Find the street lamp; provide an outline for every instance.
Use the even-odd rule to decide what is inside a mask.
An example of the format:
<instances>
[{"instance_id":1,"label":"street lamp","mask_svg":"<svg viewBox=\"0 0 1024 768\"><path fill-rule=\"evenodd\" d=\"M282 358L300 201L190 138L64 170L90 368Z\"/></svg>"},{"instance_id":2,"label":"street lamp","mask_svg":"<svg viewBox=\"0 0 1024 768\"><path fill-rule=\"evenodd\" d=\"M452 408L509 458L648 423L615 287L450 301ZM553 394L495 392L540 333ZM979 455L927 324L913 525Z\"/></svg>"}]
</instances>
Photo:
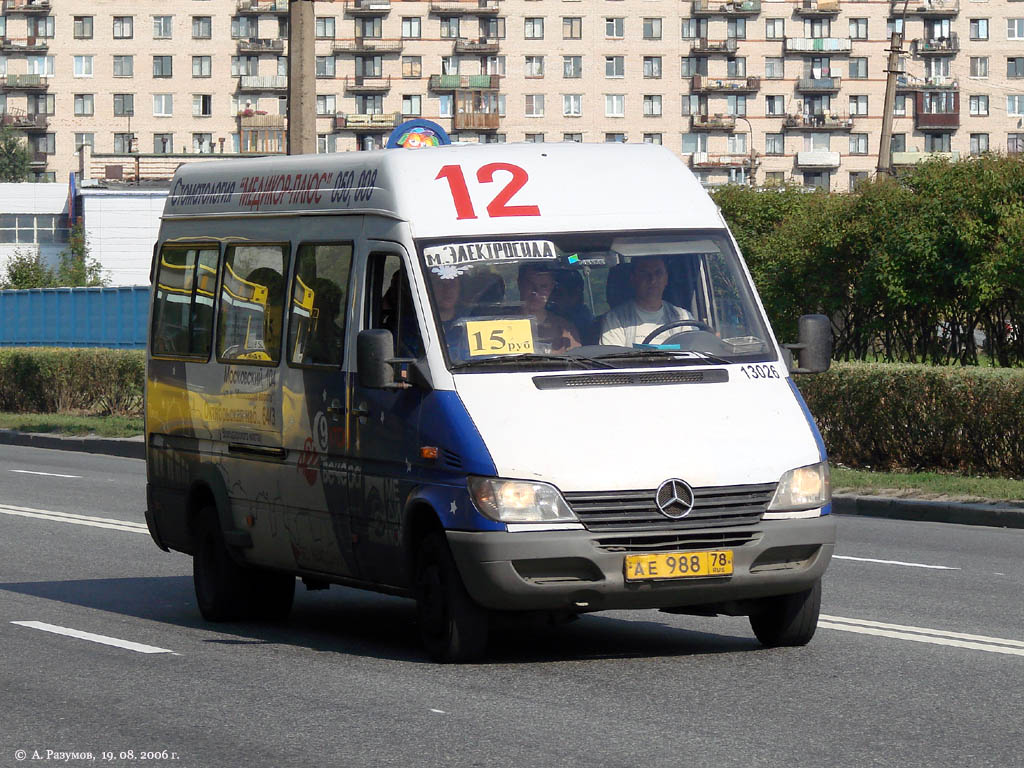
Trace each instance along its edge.
<instances>
[{"instance_id":1,"label":"street lamp","mask_svg":"<svg viewBox=\"0 0 1024 768\"><path fill-rule=\"evenodd\" d=\"M755 155L753 145L753 130L749 119L744 116L737 115L737 119L742 120L748 125L748 165L749 171L748 186L755 186L754 171L754 159Z\"/></svg>"}]
</instances>

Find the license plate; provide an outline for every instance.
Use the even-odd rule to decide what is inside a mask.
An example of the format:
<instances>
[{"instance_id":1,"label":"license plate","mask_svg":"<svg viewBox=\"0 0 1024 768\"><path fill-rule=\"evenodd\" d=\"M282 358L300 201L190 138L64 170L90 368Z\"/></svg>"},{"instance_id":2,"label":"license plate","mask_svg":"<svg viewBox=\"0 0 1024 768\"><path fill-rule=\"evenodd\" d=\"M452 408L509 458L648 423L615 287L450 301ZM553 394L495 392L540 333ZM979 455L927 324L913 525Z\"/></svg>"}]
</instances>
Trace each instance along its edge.
<instances>
[{"instance_id":1,"label":"license plate","mask_svg":"<svg viewBox=\"0 0 1024 768\"><path fill-rule=\"evenodd\" d=\"M712 551L663 553L638 555L626 555L625 560L625 577L626 581L672 579L703 577L726 576L733 574L733 552L729 549Z\"/></svg>"}]
</instances>

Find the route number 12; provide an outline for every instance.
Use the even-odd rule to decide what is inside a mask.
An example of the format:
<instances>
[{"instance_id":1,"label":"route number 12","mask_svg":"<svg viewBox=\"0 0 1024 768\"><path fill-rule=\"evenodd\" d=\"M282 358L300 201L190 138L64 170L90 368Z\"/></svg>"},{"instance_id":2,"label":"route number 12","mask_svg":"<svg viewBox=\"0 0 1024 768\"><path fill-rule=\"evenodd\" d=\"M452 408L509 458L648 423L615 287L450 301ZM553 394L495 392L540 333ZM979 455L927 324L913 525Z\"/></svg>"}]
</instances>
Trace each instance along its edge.
<instances>
[{"instance_id":1,"label":"route number 12","mask_svg":"<svg viewBox=\"0 0 1024 768\"><path fill-rule=\"evenodd\" d=\"M522 167L508 163L495 162L482 166L476 172L477 181L484 184L493 182L495 173L501 171L511 174L511 178L485 208L489 217L531 216L540 216L539 206L533 205L508 205L509 201L528 182L528 174ZM446 179L451 193L458 220L477 218L468 189L462 167L458 165L446 165L441 168L435 180Z\"/></svg>"}]
</instances>

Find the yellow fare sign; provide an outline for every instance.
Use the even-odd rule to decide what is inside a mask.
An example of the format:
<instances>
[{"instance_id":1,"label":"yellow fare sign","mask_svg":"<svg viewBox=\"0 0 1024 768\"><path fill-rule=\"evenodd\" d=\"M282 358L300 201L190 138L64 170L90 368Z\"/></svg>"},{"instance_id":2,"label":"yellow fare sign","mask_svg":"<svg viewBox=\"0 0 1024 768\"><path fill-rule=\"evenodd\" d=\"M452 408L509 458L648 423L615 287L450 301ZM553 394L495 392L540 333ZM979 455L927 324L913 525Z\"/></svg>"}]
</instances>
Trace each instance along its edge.
<instances>
[{"instance_id":1,"label":"yellow fare sign","mask_svg":"<svg viewBox=\"0 0 1024 768\"><path fill-rule=\"evenodd\" d=\"M677 579L683 578L728 576L733 574L733 553L730 549L709 551L664 553L626 556L624 566L626 581Z\"/></svg>"},{"instance_id":2,"label":"yellow fare sign","mask_svg":"<svg viewBox=\"0 0 1024 768\"><path fill-rule=\"evenodd\" d=\"M532 326L529 318L518 319L475 321L467 321L466 330L470 356L493 355L510 355L534 352Z\"/></svg>"}]
</instances>

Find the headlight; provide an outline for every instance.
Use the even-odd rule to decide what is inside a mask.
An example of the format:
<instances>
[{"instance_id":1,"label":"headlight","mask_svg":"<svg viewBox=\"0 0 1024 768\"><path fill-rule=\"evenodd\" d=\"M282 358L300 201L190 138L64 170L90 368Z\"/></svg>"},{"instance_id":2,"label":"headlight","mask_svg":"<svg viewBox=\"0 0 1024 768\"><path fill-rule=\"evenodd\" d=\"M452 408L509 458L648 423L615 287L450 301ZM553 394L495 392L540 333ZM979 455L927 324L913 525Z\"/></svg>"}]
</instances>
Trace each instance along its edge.
<instances>
[{"instance_id":1,"label":"headlight","mask_svg":"<svg viewBox=\"0 0 1024 768\"><path fill-rule=\"evenodd\" d=\"M780 480L773 498L768 507L769 512L808 510L823 507L831 501L831 488L828 461L791 470L785 473Z\"/></svg>"},{"instance_id":2,"label":"headlight","mask_svg":"<svg viewBox=\"0 0 1024 768\"><path fill-rule=\"evenodd\" d=\"M576 522L577 518L555 487L546 483L478 477L469 477L468 482L469 491L478 509L486 516L497 521L509 523L525 523Z\"/></svg>"}]
</instances>

